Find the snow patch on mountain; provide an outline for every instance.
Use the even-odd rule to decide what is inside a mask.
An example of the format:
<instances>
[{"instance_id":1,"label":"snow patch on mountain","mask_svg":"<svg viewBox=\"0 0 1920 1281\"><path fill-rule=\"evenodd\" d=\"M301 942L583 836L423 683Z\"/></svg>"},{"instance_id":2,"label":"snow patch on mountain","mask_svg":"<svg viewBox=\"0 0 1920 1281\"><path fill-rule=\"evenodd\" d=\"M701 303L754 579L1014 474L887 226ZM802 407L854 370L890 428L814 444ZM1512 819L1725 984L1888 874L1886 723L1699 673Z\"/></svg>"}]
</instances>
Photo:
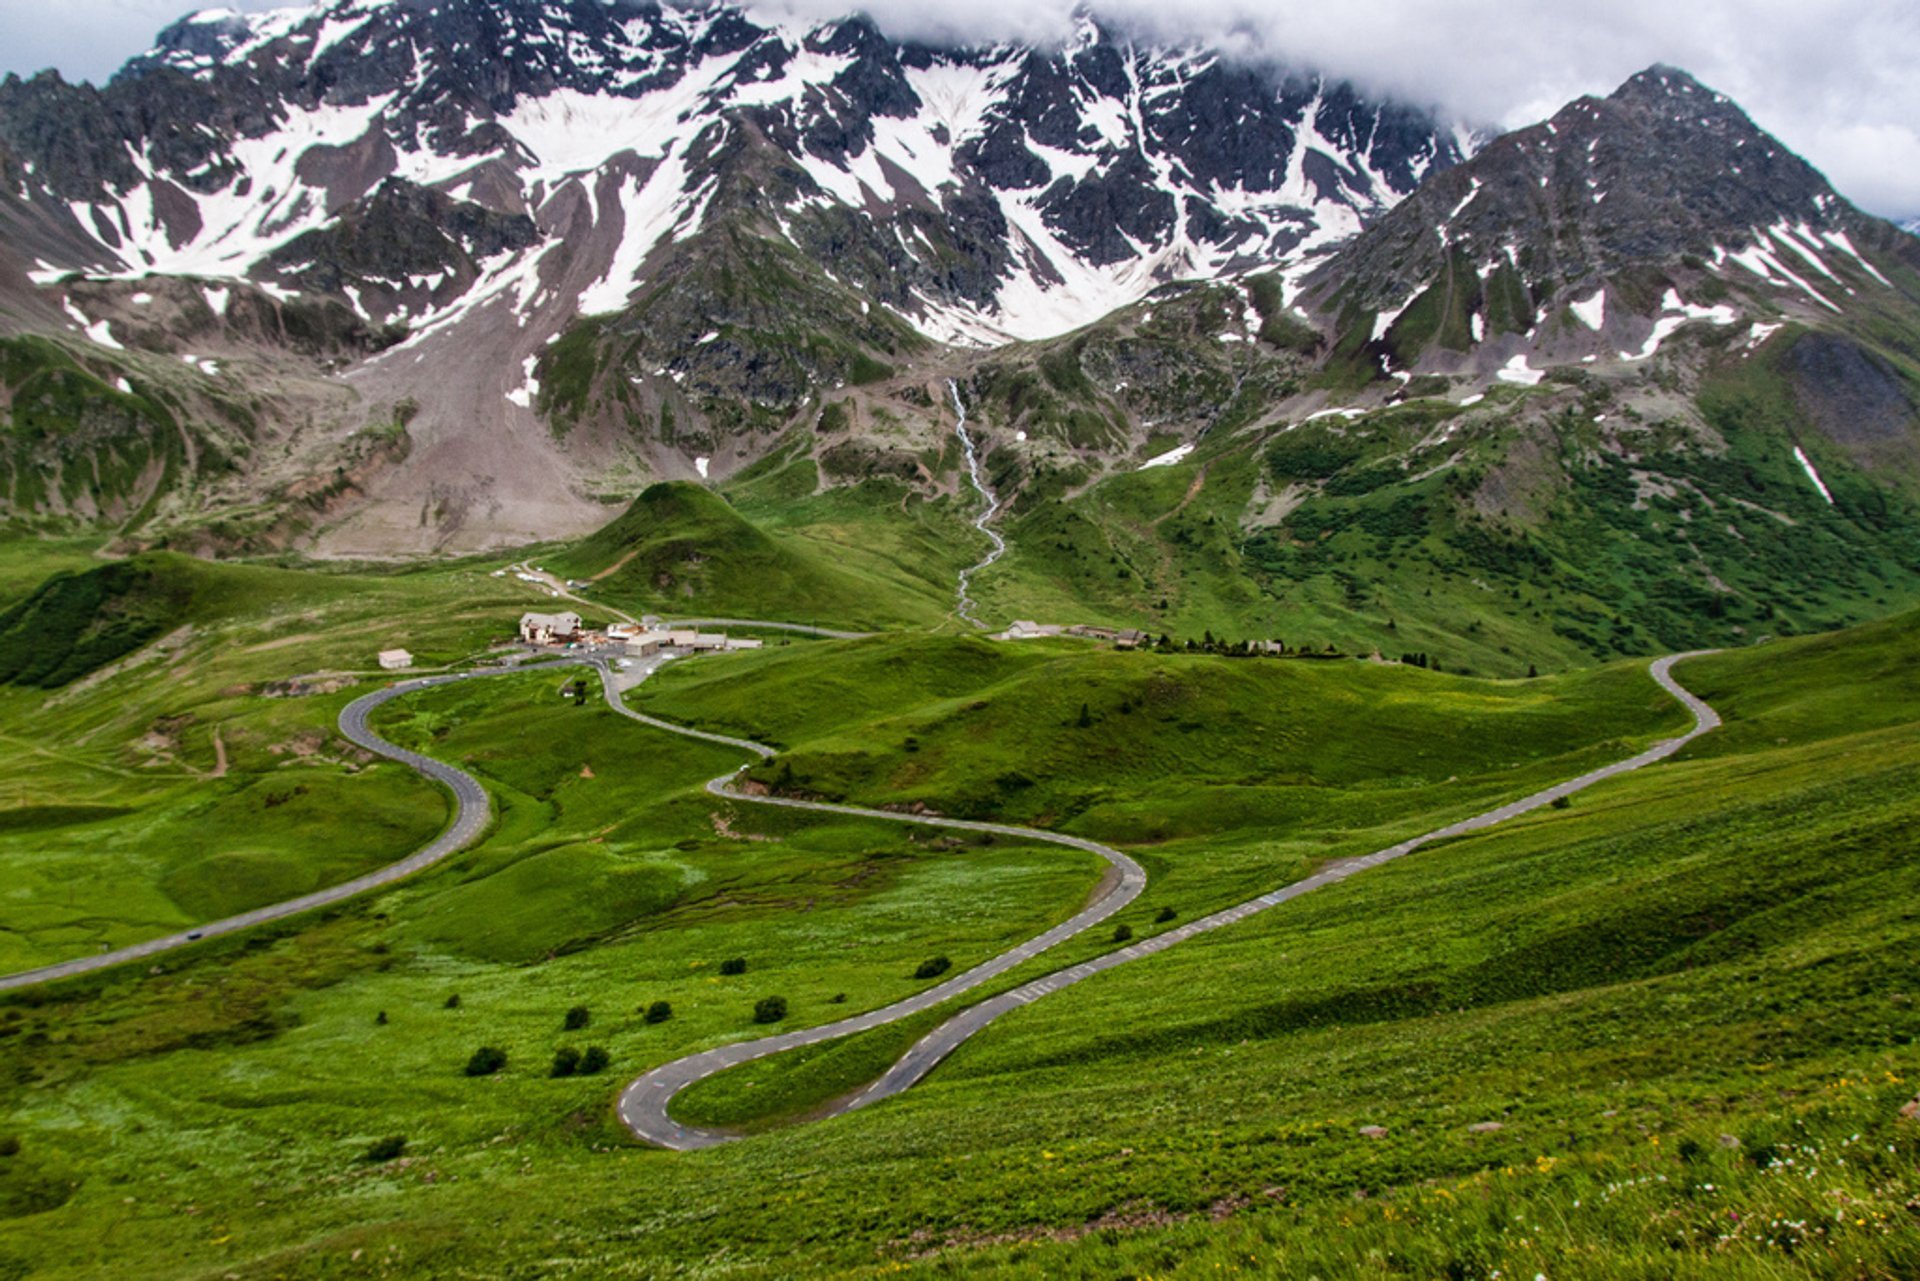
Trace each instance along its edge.
<instances>
[{"instance_id":1,"label":"snow patch on mountain","mask_svg":"<svg viewBox=\"0 0 1920 1281\"><path fill-rule=\"evenodd\" d=\"M1527 354L1523 352L1515 355L1495 375L1499 381L1528 386L1538 385L1545 377L1546 371L1532 368L1529 362Z\"/></svg>"},{"instance_id":2,"label":"snow patch on mountain","mask_svg":"<svg viewBox=\"0 0 1920 1281\"><path fill-rule=\"evenodd\" d=\"M1149 459L1140 465L1139 470L1175 465L1182 461L1194 451L1195 445L1188 443L1173 448Z\"/></svg>"},{"instance_id":3,"label":"snow patch on mountain","mask_svg":"<svg viewBox=\"0 0 1920 1281\"><path fill-rule=\"evenodd\" d=\"M1811 461L1800 446L1796 445L1793 450L1795 458L1811 482L1829 506L1834 505L1834 501L1827 486Z\"/></svg>"},{"instance_id":4,"label":"snow patch on mountain","mask_svg":"<svg viewBox=\"0 0 1920 1281\"><path fill-rule=\"evenodd\" d=\"M275 250L304 232L324 226L331 216L323 192L302 182L299 163L313 150L342 148L365 137L394 98L390 95L353 106L287 107L273 132L257 138L235 139L229 156L236 175L224 188L201 195L169 182L171 198L191 200L197 214L198 230L182 235L179 219L163 218L155 196L158 179L150 153L132 157L145 179L114 202L73 202L72 211L76 223L122 264L122 275L131 278L152 274L242 278ZM102 234L102 224L119 234Z\"/></svg>"},{"instance_id":5,"label":"snow patch on mountain","mask_svg":"<svg viewBox=\"0 0 1920 1281\"><path fill-rule=\"evenodd\" d=\"M1589 298L1571 303L1570 310L1589 330L1598 331L1603 328L1605 317L1605 288L1598 290Z\"/></svg>"}]
</instances>

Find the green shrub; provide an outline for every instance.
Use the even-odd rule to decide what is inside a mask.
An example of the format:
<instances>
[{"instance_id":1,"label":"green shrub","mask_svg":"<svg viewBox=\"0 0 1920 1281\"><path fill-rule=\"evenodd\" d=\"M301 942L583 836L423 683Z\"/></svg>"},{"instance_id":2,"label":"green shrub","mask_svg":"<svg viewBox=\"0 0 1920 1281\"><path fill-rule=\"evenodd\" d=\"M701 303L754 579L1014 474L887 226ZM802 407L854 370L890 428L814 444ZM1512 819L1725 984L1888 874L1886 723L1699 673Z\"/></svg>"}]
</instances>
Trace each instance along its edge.
<instances>
[{"instance_id":1,"label":"green shrub","mask_svg":"<svg viewBox=\"0 0 1920 1281\"><path fill-rule=\"evenodd\" d=\"M1124 943L1132 939L1134 935L1132 927L1125 924L1115 926L1112 936L1112 940L1117 943Z\"/></svg>"},{"instance_id":2,"label":"green shrub","mask_svg":"<svg viewBox=\"0 0 1920 1281\"><path fill-rule=\"evenodd\" d=\"M1566 796L1561 796L1555 798L1551 803L1551 808L1558 810L1565 810L1571 807L1571 799Z\"/></svg>"},{"instance_id":3,"label":"green shrub","mask_svg":"<svg viewBox=\"0 0 1920 1281\"><path fill-rule=\"evenodd\" d=\"M448 996L445 1001L444 1008L451 1010L459 1008L461 1004L461 997L456 993Z\"/></svg>"},{"instance_id":4,"label":"green shrub","mask_svg":"<svg viewBox=\"0 0 1920 1281\"><path fill-rule=\"evenodd\" d=\"M549 1072L549 1077L558 1078L572 1076L580 1068L581 1054L577 1049L570 1047L562 1047L556 1050Z\"/></svg>"},{"instance_id":5,"label":"green shrub","mask_svg":"<svg viewBox=\"0 0 1920 1281\"><path fill-rule=\"evenodd\" d=\"M569 1031L583 1029L589 1025L591 1017L589 1007L578 1005L569 1009L564 1016L563 1029Z\"/></svg>"},{"instance_id":6,"label":"green shrub","mask_svg":"<svg viewBox=\"0 0 1920 1281\"><path fill-rule=\"evenodd\" d=\"M388 1011L382 1010L377 1013L375 1020L376 1025L381 1026L387 1025L389 1021Z\"/></svg>"},{"instance_id":7,"label":"green shrub","mask_svg":"<svg viewBox=\"0 0 1920 1281\"><path fill-rule=\"evenodd\" d=\"M786 1017L788 1010L786 998L779 996L769 996L762 999L756 1003L753 1013L753 1022L761 1024L777 1023Z\"/></svg>"},{"instance_id":8,"label":"green shrub","mask_svg":"<svg viewBox=\"0 0 1920 1281\"><path fill-rule=\"evenodd\" d=\"M4 1136L0 1136L0 1157L11 1157L17 1155L21 1148L21 1141L18 1136L9 1134Z\"/></svg>"},{"instance_id":9,"label":"green shrub","mask_svg":"<svg viewBox=\"0 0 1920 1281\"><path fill-rule=\"evenodd\" d=\"M644 1021L648 1024L658 1024L666 1021L672 1017L672 1009L670 1003L664 1000L656 1000L646 1007L644 1013Z\"/></svg>"},{"instance_id":10,"label":"green shrub","mask_svg":"<svg viewBox=\"0 0 1920 1281\"><path fill-rule=\"evenodd\" d=\"M478 1077L494 1074L504 1067L507 1061L507 1054L502 1048L491 1046L482 1046L476 1050L470 1058L464 1070L468 1077Z\"/></svg>"},{"instance_id":11,"label":"green shrub","mask_svg":"<svg viewBox=\"0 0 1920 1281\"><path fill-rule=\"evenodd\" d=\"M913 977L920 980L935 978L945 973L951 969L951 961L945 956L937 956L924 961L916 968Z\"/></svg>"},{"instance_id":12,"label":"green shrub","mask_svg":"<svg viewBox=\"0 0 1920 1281\"><path fill-rule=\"evenodd\" d=\"M406 1136L395 1135L378 1140L366 1150L363 1159L368 1162L381 1163L396 1159L404 1153L407 1143Z\"/></svg>"},{"instance_id":13,"label":"green shrub","mask_svg":"<svg viewBox=\"0 0 1920 1281\"><path fill-rule=\"evenodd\" d=\"M733 976L746 973L747 965L745 958L731 958L722 962L719 968L720 974L724 976Z\"/></svg>"},{"instance_id":14,"label":"green shrub","mask_svg":"<svg viewBox=\"0 0 1920 1281\"><path fill-rule=\"evenodd\" d=\"M595 1075L605 1069L610 1062L610 1055L603 1046L589 1046L580 1060L578 1070L581 1075Z\"/></svg>"},{"instance_id":15,"label":"green shrub","mask_svg":"<svg viewBox=\"0 0 1920 1281\"><path fill-rule=\"evenodd\" d=\"M1156 923L1164 924L1173 921L1178 915L1176 910L1169 906L1161 908L1155 919Z\"/></svg>"}]
</instances>

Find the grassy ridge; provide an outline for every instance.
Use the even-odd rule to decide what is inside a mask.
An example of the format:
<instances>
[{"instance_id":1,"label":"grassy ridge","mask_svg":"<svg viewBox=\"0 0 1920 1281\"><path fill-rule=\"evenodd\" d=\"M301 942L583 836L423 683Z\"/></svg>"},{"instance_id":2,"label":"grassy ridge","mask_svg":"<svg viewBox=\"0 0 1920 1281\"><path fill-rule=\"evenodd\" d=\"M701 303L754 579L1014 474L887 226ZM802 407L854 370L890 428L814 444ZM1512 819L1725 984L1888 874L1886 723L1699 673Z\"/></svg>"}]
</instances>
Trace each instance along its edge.
<instances>
[{"instance_id":1,"label":"grassy ridge","mask_svg":"<svg viewBox=\"0 0 1920 1281\"><path fill-rule=\"evenodd\" d=\"M1557 758L1576 748L1609 747L1685 725L1685 717L1634 665L1532 682L1470 681L1396 665L1114 652L1077 641L1002 644L962 638L881 638L826 647L821 653L768 652L710 666L669 669L640 691L647 708L787 748L777 759L752 770L762 782L836 799L928 804L946 813L1056 823L1077 819L1120 839L1148 843L1221 827L1219 809L1265 798L1417 788ZM1103 818L1151 798L1158 820ZM1295 814L1317 802L1296 801Z\"/></svg>"}]
</instances>

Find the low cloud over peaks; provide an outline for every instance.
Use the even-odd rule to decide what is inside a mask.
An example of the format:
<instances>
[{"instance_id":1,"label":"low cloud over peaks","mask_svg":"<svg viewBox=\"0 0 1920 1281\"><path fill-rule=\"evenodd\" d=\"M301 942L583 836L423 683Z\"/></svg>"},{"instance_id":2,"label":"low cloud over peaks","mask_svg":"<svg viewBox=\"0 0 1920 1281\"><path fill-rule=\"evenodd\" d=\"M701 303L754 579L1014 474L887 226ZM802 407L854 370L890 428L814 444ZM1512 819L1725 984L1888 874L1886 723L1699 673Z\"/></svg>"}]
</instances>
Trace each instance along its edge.
<instances>
[{"instance_id":1,"label":"low cloud over peaks","mask_svg":"<svg viewBox=\"0 0 1920 1281\"><path fill-rule=\"evenodd\" d=\"M1681 67L1740 102L1759 123L1820 166L1843 192L1874 212L1897 217L1920 213L1920 80L1920 8L1905 0L1609 0L1582 6L1542 6L1535 0L1373 0L1365 5L1333 6L1314 0L1102 0L1092 8L1104 22L1159 40L1202 42L1236 54L1352 79L1368 89L1507 129L1540 120L1581 94L1606 94L1639 69L1660 61ZM890 35L945 42L1062 41L1071 38L1081 5L1071 0L1029 0L1017 6L981 5L975 0L871 0L864 8ZM773 0L773 7L816 20L839 16L846 8L829 0Z\"/></svg>"}]
</instances>

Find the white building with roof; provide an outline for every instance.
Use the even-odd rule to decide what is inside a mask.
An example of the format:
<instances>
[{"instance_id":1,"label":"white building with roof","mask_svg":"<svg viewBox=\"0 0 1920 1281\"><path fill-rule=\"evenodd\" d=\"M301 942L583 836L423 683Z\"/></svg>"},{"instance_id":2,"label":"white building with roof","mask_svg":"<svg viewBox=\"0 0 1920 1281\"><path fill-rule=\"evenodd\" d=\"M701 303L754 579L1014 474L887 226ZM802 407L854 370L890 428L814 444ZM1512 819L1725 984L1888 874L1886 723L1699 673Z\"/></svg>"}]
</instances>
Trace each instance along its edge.
<instances>
[{"instance_id":1,"label":"white building with roof","mask_svg":"<svg viewBox=\"0 0 1920 1281\"><path fill-rule=\"evenodd\" d=\"M522 641L532 644L547 644L573 639L582 629L582 620L578 614L571 611L552 614L530 612L523 614L518 627Z\"/></svg>"}]
</instances>

